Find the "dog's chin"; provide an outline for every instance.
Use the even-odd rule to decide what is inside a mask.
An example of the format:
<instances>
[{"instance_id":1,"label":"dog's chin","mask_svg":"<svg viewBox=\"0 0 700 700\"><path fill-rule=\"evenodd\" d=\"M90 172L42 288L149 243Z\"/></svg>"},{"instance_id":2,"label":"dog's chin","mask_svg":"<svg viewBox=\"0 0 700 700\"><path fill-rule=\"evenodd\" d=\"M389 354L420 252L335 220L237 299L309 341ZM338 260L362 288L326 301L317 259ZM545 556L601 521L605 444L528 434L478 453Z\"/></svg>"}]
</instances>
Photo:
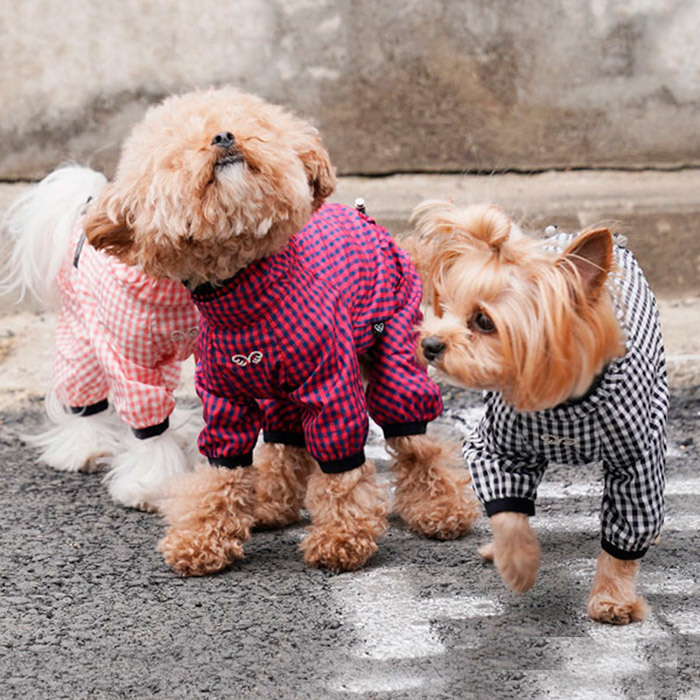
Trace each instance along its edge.
<instances>
[{"instance_id":1,"label":"dog's chin","mask_svg":"<svg viewBox=\"0 0 700 700\"><path fill-rule=\"evenodd\" d=\"M423 358L423 364L427 365L429 373L436 379L441 382L448 385L470 390L481 391L496 391L500 390L500 384L495 380L488 380L487 378L468 373L451 371L445 368L442 362L432 361L427 361Z\"/></svg>"},{"instance_id":2,"label":"dog's chin","mask_svg":"<svg viewBox=\"0 0 700 700\"><path fill-rule=\"evenodd\" d=\"M226 156L215 163L211 181L216 181L228 184L241 182L247 170L245 161L241 155L238 154Z\"/></svg>"}]
</instances>

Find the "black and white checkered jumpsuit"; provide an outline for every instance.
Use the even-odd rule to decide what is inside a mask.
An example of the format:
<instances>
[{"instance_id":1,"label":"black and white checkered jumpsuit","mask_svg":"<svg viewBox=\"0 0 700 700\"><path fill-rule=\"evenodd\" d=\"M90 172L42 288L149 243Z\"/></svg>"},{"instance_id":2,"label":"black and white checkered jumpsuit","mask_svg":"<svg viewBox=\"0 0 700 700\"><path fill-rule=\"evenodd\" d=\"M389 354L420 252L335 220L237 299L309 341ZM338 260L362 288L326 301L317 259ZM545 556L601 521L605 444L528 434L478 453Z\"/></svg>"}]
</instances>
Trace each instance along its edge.
<instances>
[{"instance_id":1,"label":"black and white checkered jumpsuit","mask_svg":"<svg viewBox=\"0 0 700 700\"><path fill-rule=\"evenodd\" d=\"M474 487L489 516L502 511L519 512L534 515L537 489L549 462L578 465L602 462L605 481L601 513L602 549L619 559L635 559L643 556L659 533L663 523L668 389L663 345L655 300L639 266L629 250L615 246L618 271L611 281L616 312L626 334L626 355L609 365L585 396L543 411L522 413L505 404L499 393L487 392L485 396L486 412L478 428L465 444L465 457L471 472ZM559 234L551 240L563 249L574 237L570 234Z\"/></svg>"}]
</instances>

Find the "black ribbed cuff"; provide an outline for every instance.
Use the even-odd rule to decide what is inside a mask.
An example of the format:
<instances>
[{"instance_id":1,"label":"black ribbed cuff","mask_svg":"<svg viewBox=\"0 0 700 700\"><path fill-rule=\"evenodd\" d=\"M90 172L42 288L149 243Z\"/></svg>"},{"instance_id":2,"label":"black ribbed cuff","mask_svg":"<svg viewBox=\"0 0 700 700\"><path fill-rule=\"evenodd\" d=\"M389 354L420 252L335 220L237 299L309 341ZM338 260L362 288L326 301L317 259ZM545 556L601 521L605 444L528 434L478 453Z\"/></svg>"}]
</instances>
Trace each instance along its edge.
<instances>
[{"instance_id":1,"label":"black ribbed cuff","mask_svg":"<svg viewBox=\"0 0 700 700\"><path fill-rule=\"evenodd\" d=\"M604 551L616 558L622 560L635 560L644 556L648 550L648 547L641 550L631 552L620 549L608 541L604 538L601 538L601 546Z\"/></svg>"},{"instance_id":2,"label":"black ribbed cuff","mask_svg":"<svg viewBox=\"0 0 700 700\"><path fill-rule=\"evenodd\" d=\"M361 450L360 452L341 459L325 461L317 460L321 469L325 473L340 473L352 470L362 465L366 461L365 458L364 450Z\"/></svg>"},{"instance_id":3,"label":"black ribbed cuff","mask_svg":"<svg viewBox=\"0 0 700 700\"><path fill-rule=\"evenodd\" d=\"M169 416L161 423L143 428L132 428L132 432L137 439L143 440L160 435L168 429L169 425Z\"/></svg>"},{"instance_id":4,"label":"black ribbed cuff","mask_svg":"<svg viewBox=\"0 0 700 700\"><path fill-rule=\"evenodd\" d=\"M414 422L395 423L382 426L385 439L389 439L395 437L408 436L421 434L425 434L427 429L427 421L412 421Z\"/></svg>"},{"instance_id":5,"label":"black ribbed cuff","mask_svg":"<svg viewBox=\"0 0 700 700\"><path fill-rule=\"evenodd\" d=\"M253 455L252 451L244 454L230 457L220 457L214 458L210 457L208 458L209 464L213 466L224 467L232 469L240 467L244 467L251 466L253 462Z\"/></svg>"},{"instance_id":6,"label":"black ribbed cuff","mask_svg":"<svg viewBox=\"0 0 700 700\"><path fill-rule=\"evenodd\" d=\"M264 441L268 443L274 443L297 447L305 447L306 444L304 434L290 431L265 431L263 434Z\"/></svg>"},{"instance_id":7,"label":"black ribbed cuff","mask_svg":"<svg viewBox=\"0 0 700 700\"><path fill-rule=\"evenodd\" d=\"M70 406L69 409L72 414L83 416L90 416L107 410L109 406L107 398L93 404L82 406Z\"/></svg>"},{"instance_id":8,"label":"black ribbed cuff","mask_svg":"<svg viewBox=\"0 0 700 700\"><path fill-rule=\"evenodd\" d=\"M511 512L522 513L531 516L535 516L535 502L529 499L520 497L507 497L486 502L484 505L486 512L489 517L501 512Z\"/></svg>"}]
</instances>

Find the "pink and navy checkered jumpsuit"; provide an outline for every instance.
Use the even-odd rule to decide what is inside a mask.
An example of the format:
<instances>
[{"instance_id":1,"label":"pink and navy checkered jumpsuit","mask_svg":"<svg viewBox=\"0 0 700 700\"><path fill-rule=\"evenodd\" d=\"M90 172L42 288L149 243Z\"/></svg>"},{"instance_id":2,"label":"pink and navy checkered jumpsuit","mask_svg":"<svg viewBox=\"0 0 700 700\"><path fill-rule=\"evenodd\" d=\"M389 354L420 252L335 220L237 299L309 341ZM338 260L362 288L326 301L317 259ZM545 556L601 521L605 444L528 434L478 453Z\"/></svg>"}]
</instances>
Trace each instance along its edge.
<instances>
[{"instance_id":1,"label":"pink and navy checkered jumpsuit","mask_svg":"<svg viewBox=\"0 0 700 700\"><path fill-rule=\"evenodd\" d=\"M54 383L58 398L75 413L89 415L107 409L107 396L111 391L117 412L139 438L162 432L167 428L167 420L175 405L173 394L179 380L180 364L192 354L196 342L198 315L187 290L179 282L153 279L137 268L127 266L95 249L86 242L80 224L76 228L71 248L72 260L61 272L58 279L61 295L61 307L57 323Z\"/></svg>"},{"instance_id":2,"label":"pink and navy checkered jumpsuit","mask_svg":"<svg viewBox=\"0 0 700 700\"><path fill-rule=\"evenodd\" d=\"M420 320L421 283L411 262L386 231L363 213L336 204L324 205L282 252L251 264L218 289L205 285L192 293L201 314L196 386L203 403L206 426L199 438L200 451L214 464L231 467L251 465L253 447L262 428L265 441L306 447L325 472L342 472L358 467L365 461L364 448L368 430L368 412L388 437L425 433L426 423L442 413L440 390L415 359L416 325ZM359 354L369 359L366 393L360 378Z\"/></svg>"}]
</instances>

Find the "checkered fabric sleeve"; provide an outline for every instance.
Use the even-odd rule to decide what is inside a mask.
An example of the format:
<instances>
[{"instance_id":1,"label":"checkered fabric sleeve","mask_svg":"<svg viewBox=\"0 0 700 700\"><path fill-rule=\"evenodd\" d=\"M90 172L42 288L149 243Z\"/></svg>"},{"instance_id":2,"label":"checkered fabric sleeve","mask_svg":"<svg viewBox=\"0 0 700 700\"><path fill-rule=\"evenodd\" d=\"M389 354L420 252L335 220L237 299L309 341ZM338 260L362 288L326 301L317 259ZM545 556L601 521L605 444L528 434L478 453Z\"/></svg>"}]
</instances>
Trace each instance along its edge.
<instances>
[{"instance_id":1,"label":"checkered fabric sleeve","mask_svg":"<svg viewBox=\"0 0 700 700\"><path fill-rule=\"evenodd\" d=\"M443 406L440 389L429 377L425 369L416 360L417 334L416 326L422 319L420 308L422 289L417 273L411 267L406 270L402 289L396 295L403 303L385 324L382 332L367 353L370 360L367 367L367 385L366 396L370 414L383 430L385 438L424 433L428 422L433 420L441 414Z\"/></svg>"},{"instance_id":2,"label":"checkered fabric sleeve","mask_svg":"<svg viewBox=\"0 0 700 700\"><path fill-rule=\"evenodd\" d=\"M252 465L252 455L262 424L262 413L256 401L241 395L237 395L232 390L229 372L217 359L215 354L207 350L209 333L206 324L202 324L197 350L198 361L195 372L195 386L203 405L203 415L205 426L198 437L198 446L201 453L208 458L211 464L232 468Z\"/></svg>"},{"instance_id":3,"label":"checkered fabric sleeve","mask_svg":"<svg viewBox=\"0 0 700 700\"><path fill-rule=\"evenodd\" d=\"M107 399L109 392L108 380L92 345L88 329L83 321L79 303L73 296L65 295L57 321L55 336L55 350L53 370L55 392L62 404L69 407L80 408L95 405Z\"/></svg>"},{"instance_id":4,"label":"checkered fabric sleeve","mask_svg":"<svg viewBox=\"0 0 700 700\"><path fill-rule=\"evenodd\" d=\"M652 293L635 258L629 250L619 248L616 253L619 270L617 285L616 306L627 337L627 352L624 358L612 364L609 371L610 399L602 403L598 415L601 427L602 456L605 480L601 517L603 549L617 558L632 559L642 556L657 537L663 524L666 453L666 425L669 402L665 357L657 306Z\"/></svg>"},{"instance_id":5,"label":"checkered fabric sleeve","mask_svg":"<svg viewBox=\"0 0 700 700\"><path fill-rule=\"evenodd\" d=\"M195 341L197 318L195 309L177 282L149 279L139 270L119 270L109 285L104 282L95 295L96 312L100 322L92 328L92 342L101 364L110 381L115 407L119 415L130 427L139 430L162 424L171 413L175 405L174 392L180 376L180 363L192 353ZM89 271L88 256L85 255L79 272Z\"/></svg>"},{"instance_id":6,"label":"checkered fabric sleeve","mask_svg":"<svg viewBox=\"0 0 700 700\"><path fill-rule=\"evenodd\" d=\"M664 498L665 476L666 434L659 407L665 400L658 386L650 383L647 395L648 403L644 405L637 404L629 407L637 411L635 418L630 420L620 414L610 417L615 429L631 443L636 437L638 441L633 450L626 452L622 441L607 446L607 453L603 463L605 480L601 512L602 546L605 551L620 559L635 559L644 555L661 530L664 520ZM650 421L641 434L639 430L642 416Z\"/></svg>"},{"instance_id":7,"label":"checkered fabric sleeve","mask_svg":"<svg viewBox=\"0 0 700 700\"><path fill-rule=\"evenodd\" d=\"M477 429L465 443L464 455L472 477L472 485L488 516L504 511L519 512L534 516L537 489L549 462L539 455L526 440L519 425L521 417L502 402L499 395L489 391L485 395L486 412Z\"/></svg>"},{"instance_id":8,"label":"checkered fabric sleeve","mask_svg":"<svg viewBox=\"0 0 700 700\"><path fill-rule=\"evenodd\" d=\"M85 244L79 256L59 279L64 301L57 331L58 356L55 367L55 384L61 401L72 407L90 405L98 395L105 399L108 383L119 416L136 431L163 424L175 406L173 392L179 380L180 362L191 354L195 343L198 314L185 289L177 282L151 278L137 268L125 265Z\"/></svg>"}]
</instances>

